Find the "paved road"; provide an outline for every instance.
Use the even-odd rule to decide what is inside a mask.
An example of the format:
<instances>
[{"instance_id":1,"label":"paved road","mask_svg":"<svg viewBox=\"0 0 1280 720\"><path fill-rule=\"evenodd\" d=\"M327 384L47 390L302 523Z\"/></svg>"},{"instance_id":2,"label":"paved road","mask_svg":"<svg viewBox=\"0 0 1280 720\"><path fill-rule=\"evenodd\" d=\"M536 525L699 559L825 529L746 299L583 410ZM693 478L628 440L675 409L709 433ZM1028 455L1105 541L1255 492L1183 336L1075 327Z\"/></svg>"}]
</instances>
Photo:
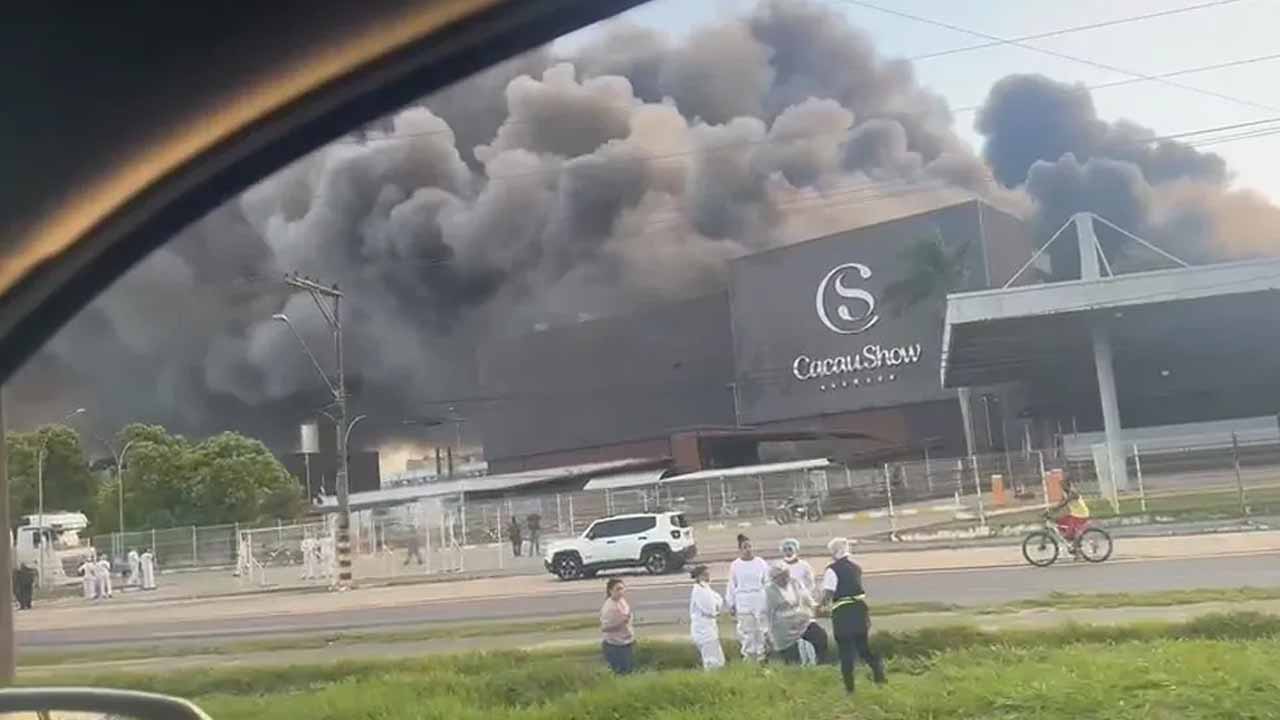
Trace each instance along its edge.
<instances>
[{"instance_id":1,"label":"paved road","mask_svg":"<svg viewBox=\"0 0 1280 720\"><path fill-rule=\"evenodd\" d=\"M868 574L867 585L874 602L940 601L963 605L986 605L1046 595L1051 592L1137 592L1184 588L1259 586L1280 586L1280 563L1273 554L1157 560L1115 560L1099 565L1064 563L1044 570L1023 566L968 569L886 572ZM111 626L19 631L17 641L25 649L73 646L106 645L260 637L272 634L300 634L330 631L418 626L429 623L533 620L597 612L602 598L600 582L582 582L580 591L564 592L564 586L549 577L538 581L556 584L556 594L532 593L507 599L493 597L437 600L412 604L338 611L262 615L223 620L158 623L136 628ZM687 613L687 581L673 577L671 581L634 587L631 596L638 618L646 621L675 621Z\"/></svg>"}]
</instances>

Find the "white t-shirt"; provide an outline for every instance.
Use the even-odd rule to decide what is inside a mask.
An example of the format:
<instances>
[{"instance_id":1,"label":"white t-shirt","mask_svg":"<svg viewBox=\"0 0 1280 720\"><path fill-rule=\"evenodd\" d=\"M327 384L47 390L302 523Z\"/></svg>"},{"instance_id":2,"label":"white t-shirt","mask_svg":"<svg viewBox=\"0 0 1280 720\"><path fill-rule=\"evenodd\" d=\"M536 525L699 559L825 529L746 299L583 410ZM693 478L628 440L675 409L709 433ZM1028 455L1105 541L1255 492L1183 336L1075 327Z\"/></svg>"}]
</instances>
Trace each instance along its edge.
<instances>
[{"instance_id":1,"label":"white t-shirt","mask_svg":"<svg viewBox=\"0 0 1280 720\"><path fill-rule=\"evenodd\" d=\"M815 588L815 579L814 572L811 565L807 561L798 558L795 562L786 562L792 581L795 583L806 593L812 596Z\"/></svg>"},{"instance_id":2,"label":"white t-shirt","mask_svg":"<svg viewBox=\"0 0 1280 720\"><path fill-rule=\"evenodd\" d=\"M726 607L736 611L744 611L763 612L766 604L764 593L765 586L768 581L768 564L758 555L749 560L735 559L730 566L725 596Z\"/></svg>"}]
</instances>

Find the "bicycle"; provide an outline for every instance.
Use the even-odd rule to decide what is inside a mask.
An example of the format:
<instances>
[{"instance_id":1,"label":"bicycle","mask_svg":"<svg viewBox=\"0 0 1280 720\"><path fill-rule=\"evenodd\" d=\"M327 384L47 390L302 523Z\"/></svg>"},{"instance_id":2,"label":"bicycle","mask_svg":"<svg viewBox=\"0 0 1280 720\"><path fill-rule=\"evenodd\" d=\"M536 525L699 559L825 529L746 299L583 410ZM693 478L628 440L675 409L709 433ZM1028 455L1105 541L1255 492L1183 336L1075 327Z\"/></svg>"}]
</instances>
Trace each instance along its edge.
<instances>
[{"instance_id":1,"label":"bicycle","mask_svg":"<svg viewBox=\"0 0 1280 720\"><path fill-rule=\"evenodd\" d=\"M1053 564L1059 558L1061 545L1065 545L1071 554L1092 563L1101 563L1111 556L1113 548L1112 538L1105 530L1089 524L1073 541L1069 541L1063 536L1059 527L1046 515L1044 519L1044 528L1030 532L1023 541L1022 550L1025 559L1032 565L1038 567L1046 567Z\"/></svg>"}]
</instances>

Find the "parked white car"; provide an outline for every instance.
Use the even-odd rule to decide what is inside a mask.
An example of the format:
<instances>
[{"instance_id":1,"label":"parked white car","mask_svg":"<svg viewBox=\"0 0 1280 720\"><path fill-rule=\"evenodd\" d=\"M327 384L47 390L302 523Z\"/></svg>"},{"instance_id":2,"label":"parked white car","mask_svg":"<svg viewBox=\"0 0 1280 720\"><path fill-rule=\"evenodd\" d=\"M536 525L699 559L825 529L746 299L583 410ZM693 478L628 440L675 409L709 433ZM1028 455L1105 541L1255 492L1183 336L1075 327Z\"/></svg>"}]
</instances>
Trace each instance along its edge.
<instances>
[{"instance_id":1,"label":"parked white car","mask_svg":"<svg viewBox=\"0 0 1280 720\"><path fill-rule=\"evenodd\" d=\"M695 557L697 552L692 529L683 514L678 512L661 512L613 516L593 522L581 536L549 544L544 551L544 565L548 571L566 581L593 576L600 570L643 566L650 574L660 574L676 570Z\"/></svg>"}]
</instances>

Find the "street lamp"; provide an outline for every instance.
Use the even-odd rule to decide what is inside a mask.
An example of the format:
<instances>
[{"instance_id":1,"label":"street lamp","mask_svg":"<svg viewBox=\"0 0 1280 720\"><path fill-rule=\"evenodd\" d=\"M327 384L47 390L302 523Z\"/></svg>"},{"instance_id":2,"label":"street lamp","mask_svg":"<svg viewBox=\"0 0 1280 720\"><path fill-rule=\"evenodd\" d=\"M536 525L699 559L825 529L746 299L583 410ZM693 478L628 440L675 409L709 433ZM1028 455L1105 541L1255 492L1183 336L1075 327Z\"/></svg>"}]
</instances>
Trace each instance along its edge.
<instances>
[{"instance_id":1,"label":"street lamp","mask_svg":"<svg viewBox=\"0 0 1280 720\"><path fill-rule=\"evenodd\" d=\"M45 538L44 527L46 526L45 517L43 471L46 454L49 433L45 433L38 446L37 457L37 490L38 494L37 505L37 532L42 541L39 554L37 559L41 586L46 585L46 579L44 563L45 548L43 542ZM63 417L61 423L65 424L73 418L86 413L86 408L78 408Z\"/></svg>"},{"instance_id":2,"label":"street lamp","mask_svg":"<svg viewBox=\"0 0 1280 720\"><path fill-rule=\"evenodd\" d=\"M121 535L121 541L125 532L124 513L123 470L123 462L129 450L140 438L131 439L118 453L109 441L103 438L98 438L112 455L115 463L114 468L118 492L118 531Z\"/></svg>"}]
</instances>

